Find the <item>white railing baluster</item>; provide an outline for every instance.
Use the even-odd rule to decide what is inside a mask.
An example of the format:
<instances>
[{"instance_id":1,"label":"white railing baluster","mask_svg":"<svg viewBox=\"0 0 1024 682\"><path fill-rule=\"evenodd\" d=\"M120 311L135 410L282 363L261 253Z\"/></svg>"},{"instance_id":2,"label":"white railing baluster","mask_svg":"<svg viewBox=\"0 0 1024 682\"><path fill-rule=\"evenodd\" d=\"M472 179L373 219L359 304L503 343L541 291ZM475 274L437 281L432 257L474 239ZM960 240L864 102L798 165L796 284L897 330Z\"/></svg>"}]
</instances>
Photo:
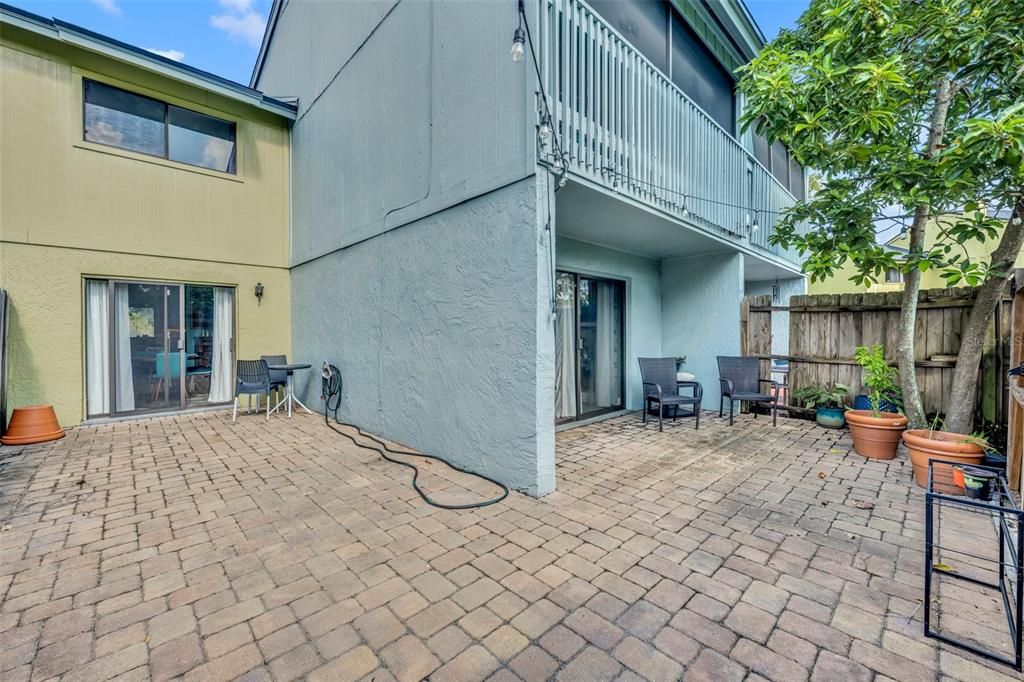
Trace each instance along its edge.
<instances>
[{"instance_id":1,"label":"white railing baluster","mask_svg":"<svg viewBox=\"0 0 1024 682\"><path fill-rule=\"evenodd\" d=\"M738 233L740 242L746 240L754 209L758 211L759 232L749 234L749 245L796 263L796 252L771 246L767 240L782 210L796 200L736 139L713 120L582 0L542 0L538 35L543 83L551 104L552 125L570 159L570 171L611 187L681 219L684 204L689 213L688 221L717 234Z\"/></svg>"}]
</instances>

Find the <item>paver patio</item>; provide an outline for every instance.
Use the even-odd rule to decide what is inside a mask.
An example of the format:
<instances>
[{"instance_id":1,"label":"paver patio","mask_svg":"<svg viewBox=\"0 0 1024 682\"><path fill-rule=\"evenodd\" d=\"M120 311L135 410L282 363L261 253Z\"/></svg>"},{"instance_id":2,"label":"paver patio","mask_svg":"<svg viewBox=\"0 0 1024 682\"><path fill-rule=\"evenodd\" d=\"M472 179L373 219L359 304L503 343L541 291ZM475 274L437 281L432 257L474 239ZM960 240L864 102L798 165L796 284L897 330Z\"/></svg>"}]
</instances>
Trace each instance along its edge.
<instances>
[{"instance_id":1,"label":"paver patio","mask_svg":"<svg viewBox=\"0 0 1024 682\"><path fill-rule=\"evenodd\" d=\"M229 420L218 412L71 429L66 439L48 445L0 450L0 676L6 682L27 679L220 679L403 680L691 680L1010 680L1017 674L921 636L923 498L902 455L892 463L866 461L850 451L848 435L783 418L777 428L744 414L733 428L709 413L696 433L689 419L667 425L664 434L632 415L558 434L558 492L538 501L515 493L501 504L466 513L426 507L409 486L409 471L356 448L312 417ZM428 463L422 484L437 498L462 500L494 494L492 488ZM983 631L990 613L965 609L964 620Z\"/></svg>"}]
</instances>

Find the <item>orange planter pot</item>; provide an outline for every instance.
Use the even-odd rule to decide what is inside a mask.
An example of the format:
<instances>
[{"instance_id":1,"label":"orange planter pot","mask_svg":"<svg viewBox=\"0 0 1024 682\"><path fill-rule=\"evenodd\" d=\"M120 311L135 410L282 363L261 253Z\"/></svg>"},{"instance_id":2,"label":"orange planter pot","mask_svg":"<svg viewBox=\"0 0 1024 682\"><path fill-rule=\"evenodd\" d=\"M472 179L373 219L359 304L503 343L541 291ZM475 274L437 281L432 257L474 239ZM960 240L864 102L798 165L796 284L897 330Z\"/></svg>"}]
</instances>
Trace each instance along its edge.
<instances>
[{"instance_id":1,"label":"orange planter pot","mask_svg":"<svg viewBox=\"0 0 1024 682\"><path fill-rule=\"evenodd\" d=\"M923 429L914 429L903 432L903 441L907 448L913 465L915 482L922 487L926 487L928 482L928 462L933 459L951 461L966 465L982 464L985 452L983 446L970 441L970 437L962 434L934 431ZM957 495L965 493L962 476L956 476L952 465L935 465L933 469L934 474L933 489L937 492Z\"/></svg>"},{"instance_id":2,"label":"orange planter pot","mask_svg":"<svg viewBox=\"0 0 1024 682\"><path fill-rule=\"evenodd\" d=\"M49 405L37 405L35 406L20 407L14 409L7 429L0 441L4 445L22 445L46 442L61 438L65 435L57 420L53 407Z\"/></svg>"},{"instance_id":3,"label":"orange planter pot","mask_svg":"<svg viewBox=\"0 0 1024 682\"><path fill-rule=\"evenodd\" d=\"M845 414L848 425L850 429L855 451L865 457L884 460L890 460L895 457L901 435L907 426L908 420L905 416L894 413L880 413L881 417L875 417L870 410L849 410Z\"/></svg>"}]
</instances>

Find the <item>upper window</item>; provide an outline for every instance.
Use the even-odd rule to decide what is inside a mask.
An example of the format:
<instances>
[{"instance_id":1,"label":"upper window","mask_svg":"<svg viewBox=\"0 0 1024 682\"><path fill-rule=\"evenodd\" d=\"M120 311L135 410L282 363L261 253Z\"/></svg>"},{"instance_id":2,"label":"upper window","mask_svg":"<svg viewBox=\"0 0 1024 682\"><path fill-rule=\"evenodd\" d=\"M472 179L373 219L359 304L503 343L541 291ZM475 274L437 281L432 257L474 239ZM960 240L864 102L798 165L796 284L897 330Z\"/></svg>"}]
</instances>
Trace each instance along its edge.
<instances>
[{"instance_id":1,"label":"upper window","mask_svg":"<svg viewBox=\"0 0 1024 682\"><path fill-rule=\"evenodd\" d=\"M84 140L230 174L236 173L236 124L91 80L84 79Z\"/></svg>"},{"instance_id":2,"label":"upper window","mask_svg":"<svg viewBox=\"0 0 1024 682\"><path fill-rule=\"evenodd\" d=\"M899 283L903 281L903 273L899 269L895 268L888 268L885 273L885 279L884 277L886 283Z\"/></svg>"}]
</instances>

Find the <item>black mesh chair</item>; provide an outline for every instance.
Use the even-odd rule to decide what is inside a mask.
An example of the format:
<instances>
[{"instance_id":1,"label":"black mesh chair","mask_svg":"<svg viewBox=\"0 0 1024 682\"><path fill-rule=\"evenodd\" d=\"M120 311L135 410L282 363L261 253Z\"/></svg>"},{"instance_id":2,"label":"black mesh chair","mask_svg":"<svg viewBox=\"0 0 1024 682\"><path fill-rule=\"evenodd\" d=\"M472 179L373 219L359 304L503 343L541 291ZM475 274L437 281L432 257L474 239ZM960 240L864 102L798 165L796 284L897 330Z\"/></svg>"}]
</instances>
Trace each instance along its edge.
<instances>
[{"instance_id":1,"label":"black mesh chair","mask_svg":"<svg viewBox=\"0 0 1024 682\"><path fill-rule=\"evenodd\" d=\"M672 407L672 421L676 420L679 405L690 405L696 418L695 428L699 430L700 407L702 396L702 387L697 381L677 381L676 358L638 358L639 362L644 392L643 415L642 421L646 423L648 410L652 404L658 404L659 420L659 431L663 431L663 418L666 407ZM684 395L679 392L682 387L692 388L692 395Z\"/></svg>"},{"instance_id":2,"label":"black mesh chair","mask_svg":"<svg viewBox=\"0 0 1024 682\"><path fill-rule=\"evenodd\" d=\"M728 398L730 403L729 422L732 426L734 418L734 401L746 401L754 403L771 403L773 426L777 425L777 413L778 383L772 380L760 379L759 360L755 357L743 357L717 356L721 387L720 416L722 418L724 401ZM768 384L772 387L770 394L761 392L761 384ZM757 414L756 407L753 411L756 420Z\"/></svg>"},{"instance_id":3,"label":"black mesh chair","mask_svg":"<svg viewBox=\"0 0 1024 682\"><path fill-rule=\"evenodd\" d=\"M258 412L261 394L266 397L266 416L269 421L270 403L270 374L265 360L259 360L238 360L236 367L236 385L232 419L233 423L237 417L239 395L245 394L249 396L249 404L247 414L251 408L252 395L257 395L256 407Z\"/></svg>"},{"instance_id":4,"label":"black mesh chair","mask_svg":"<svg viewBox=\"0 0 1024 682\"><path fill-rule=\"evenodd\" d=\"M276 370L270 369L269 372L271 390L279 394L287 385L287 370ZM260 357L269 365L284 365L288 363L286 355L264 355Z\"/></svg>"}]
</instances>

